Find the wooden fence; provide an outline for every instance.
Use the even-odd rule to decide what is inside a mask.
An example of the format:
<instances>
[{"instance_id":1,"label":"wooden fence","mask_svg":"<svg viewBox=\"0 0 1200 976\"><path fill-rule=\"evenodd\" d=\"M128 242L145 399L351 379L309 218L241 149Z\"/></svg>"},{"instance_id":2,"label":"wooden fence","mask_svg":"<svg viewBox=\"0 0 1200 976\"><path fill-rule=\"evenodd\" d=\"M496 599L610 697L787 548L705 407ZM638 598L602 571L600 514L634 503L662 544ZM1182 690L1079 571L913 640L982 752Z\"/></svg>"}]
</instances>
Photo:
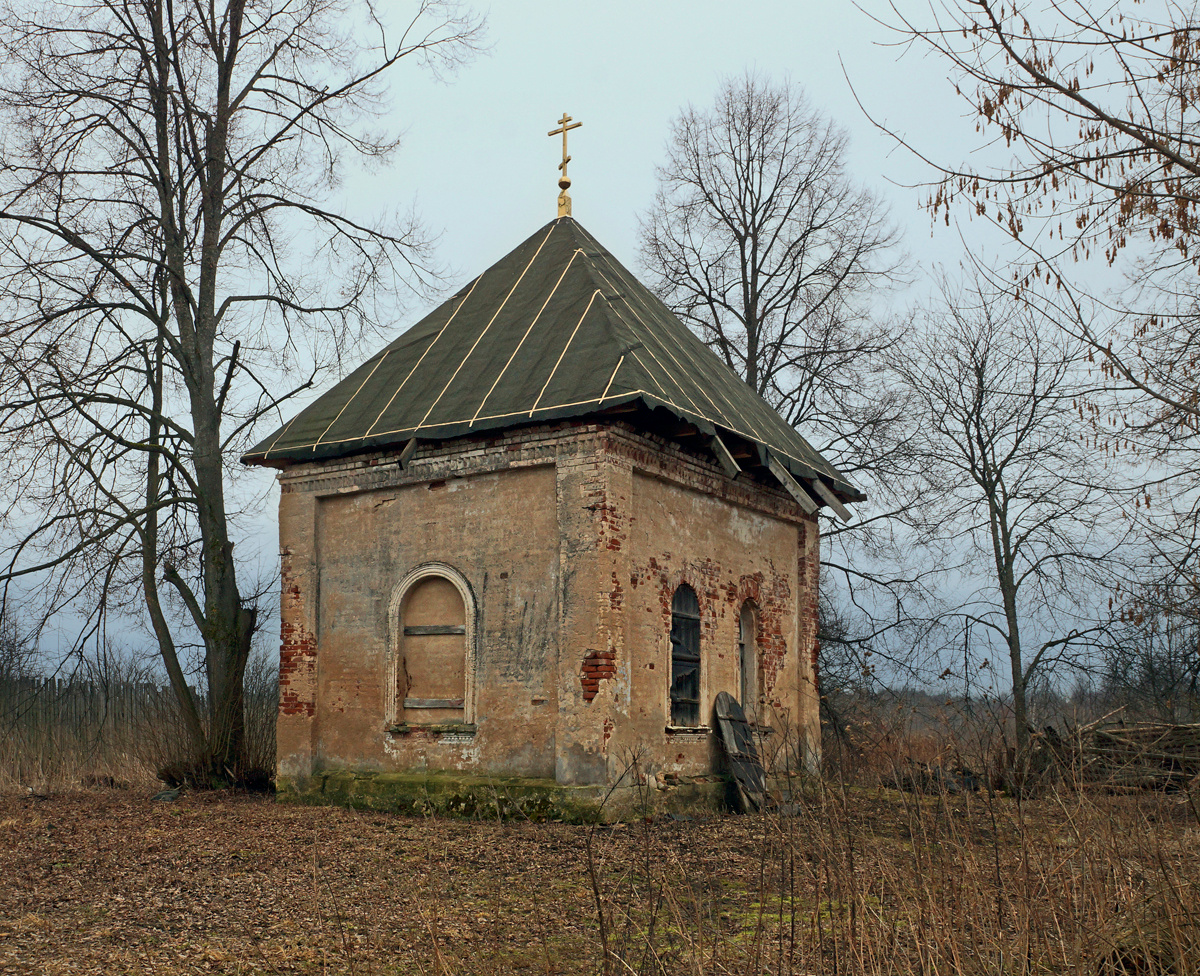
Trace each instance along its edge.
<instances>
[{"instance_id":1,"label":"wooden fence","mask_svg":"<svg viewBox=\"0 0 1200 976\"><path fill-rule=\"evenodd\" d=\"M171 689L146 682L119 681L109 682L52 677L0 679L0 729L29 731L40 730L85 737L101 734L107 729L124 729L150 723L158 723L175 715L176 706Z\"/></svg>"},{"instance_id":2,"label":"wooden fence","mask_svg":"<svg viewBox=\"0 0 1200 976\"><path fill-rule=\"evenodd\" d=\"M190 746L171 687L150 682L126 680L99 681L78 676L74 678L0 678L0 788L14 785L41 788L51 784L71 785L152 780L156 771L188 754ZM251 768L273 770L275 753L274 733L278 694L275 675L261 670L248 677L246 692L246 758ZM203 712L205 699L193 689Z\"/></svg>"},{"instance_id":3,"label":"wooden fence","mask_svg":"<svg viewBox=\"0 0 1200 976\"><path fill-rule=\"evenodd\" d=\"M121 680L108 682L74 678L0 678L0 730L43 731L93 738L108 731L124 731L176 723L179 709L171 687L150 682ZM247 725L251 727L273 725L278 686L272 681L249 686L246 691ZM203 695L193 687L193 693L203 713L206 704Z\"/></svg>"}]
</instances>

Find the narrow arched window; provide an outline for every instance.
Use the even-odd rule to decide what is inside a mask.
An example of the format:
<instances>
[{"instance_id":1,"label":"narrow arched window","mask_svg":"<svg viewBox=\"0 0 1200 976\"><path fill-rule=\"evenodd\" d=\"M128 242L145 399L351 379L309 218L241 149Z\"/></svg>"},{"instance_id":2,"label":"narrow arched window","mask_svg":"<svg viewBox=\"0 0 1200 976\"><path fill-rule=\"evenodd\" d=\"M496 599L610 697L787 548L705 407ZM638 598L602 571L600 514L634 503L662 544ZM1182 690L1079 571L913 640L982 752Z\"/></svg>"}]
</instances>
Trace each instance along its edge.
<instances>
[{"instance_id":1,"label":"narrow arched window","mask_svg":"<svg viewBox=\"0 0 1200 976\"><path fill-rule=\"evenodd\" d=\"M742 605L738 623L739 698L740 702L748 717L753 717L758 705L759 687L759 675L756 624L754 606L749 600Z\"/></svg>"},{"instance_id":2,"label":"narrow arched window","mask_svg":"<svg viewBox=\"0 0 1200 976\"><path fill-rule=\"evenodd\" d=\"M396 683L396 721L418 724L454 723L463 722L467 692L467 642L466 607L458 589L451 580L432 574L416 582L404 596L400 611Z\"/></svg>"},{"instance_id":3,"label":"narrow arched window","mask_svg":"<svg viewBox=\"0 0 1200 976\"><path fill-rule=\"evenodd\" d=\"M671 725L692 728L700 724L700 617L697 596L689 586L681 585L675 592L672 603L671 626L671 682L670 689Z\"/></svg>"}]
</instances>

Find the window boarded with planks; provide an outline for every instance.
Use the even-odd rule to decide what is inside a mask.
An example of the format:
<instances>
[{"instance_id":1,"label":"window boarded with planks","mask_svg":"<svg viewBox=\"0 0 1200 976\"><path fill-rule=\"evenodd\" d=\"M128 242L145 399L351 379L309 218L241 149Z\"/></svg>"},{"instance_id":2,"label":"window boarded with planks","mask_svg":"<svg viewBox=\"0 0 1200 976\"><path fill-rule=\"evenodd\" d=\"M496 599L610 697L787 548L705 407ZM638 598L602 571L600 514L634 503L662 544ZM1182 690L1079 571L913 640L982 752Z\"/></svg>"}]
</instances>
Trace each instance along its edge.
<instances>
[{"instance_id":1,"label":"window boarded with planks","mask_svg":"<svg viewBox=\"0 0 1200 976\"><path fill-rule=\"evenodd\" d=\"M398 721L413 724L459 723L463 721L466 692L467 641L466 612L462 598L454 583L442 577L430 576L421 580L406 594L401 608L397 714Z\"/></svg>"}]
</instances>

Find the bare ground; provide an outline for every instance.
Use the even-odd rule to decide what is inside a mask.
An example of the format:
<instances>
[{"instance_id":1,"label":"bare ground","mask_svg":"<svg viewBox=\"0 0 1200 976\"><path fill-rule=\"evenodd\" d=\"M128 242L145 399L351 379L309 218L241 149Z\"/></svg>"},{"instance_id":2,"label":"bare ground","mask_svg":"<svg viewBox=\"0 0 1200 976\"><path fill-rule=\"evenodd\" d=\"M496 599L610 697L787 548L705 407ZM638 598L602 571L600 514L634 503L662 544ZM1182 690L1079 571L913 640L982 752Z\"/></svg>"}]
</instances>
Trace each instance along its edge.
<instances>
[{"instance_id":1,"label":"bare ground","mask_svg":"<svg viewBox=\"0 0 1200 976\"><path fill-rule=\"evenodd\" d=\"M840 791L818 790L798 818L732 817L599 828L554 824L465 822L280 805L263 796L186 794L173 803L155 802L139 791L101 790L36 796L0 795L0 972L49 974L318 973L602 973L606 939L610 972L712 973L1073 972L1195 972L1192 934L1200 904L1200 830L1187 797L1056 797L1025 804L981 796L918 798L889 791ZM1157 958L1156 969L1113 969L1125 949Z\"/></svg>"},{"instance_id":2,"label":"bare ground","mask_svg":"<svg viewBox=\"0 0 1200 976\"><path fill-rule=\"evenodd\" d=\"M263 797L191 794L167 804L116 790L53 795L44 799L0 796L0 971L17 973L384 972L596 972L599 964L595 904L587 867L585 828L560 824L496 823L406 818L328 808L283 806ZM720 869L729 847L713 834L748 840L737 822L676 826L676 850L699 868ZM603 829L595 845L601 861L610 861L633 843L627 828Z\"/></svg>"}]
</instances>

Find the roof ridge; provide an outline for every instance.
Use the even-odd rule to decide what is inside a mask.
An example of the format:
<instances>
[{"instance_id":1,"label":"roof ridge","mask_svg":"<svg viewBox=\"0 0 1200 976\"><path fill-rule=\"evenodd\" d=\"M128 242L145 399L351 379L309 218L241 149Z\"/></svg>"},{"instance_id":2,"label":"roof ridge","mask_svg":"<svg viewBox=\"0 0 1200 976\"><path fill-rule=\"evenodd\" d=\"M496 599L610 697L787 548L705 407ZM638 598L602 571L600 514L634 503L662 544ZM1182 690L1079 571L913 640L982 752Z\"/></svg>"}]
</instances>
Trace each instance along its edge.
<instances>
[{"instance_id":1,"label":"roof ridge","mask_svg":"<svg viewBox=\"0 0 1200 976\"><path fill-rule=\"evenodd\" d=\"M584 252L589 272L602 294L607 290L605 297L609 323L614 333L623 334L622 353L635 364L641 379L634 388L641 390L667 385L673 387L680 395L674 398L658 397L678 409L688 410L683 401L690 405L690 412L707 419L705 412L692 398L674 372L663 364L648 341L656 338L653 333L638 316L630 300L630 293L648 290L621 265L585 228L576 224L577 231L592 247L592 253ZM615 302L623 302L633 317L633 322L616 306ZM602 259L612 273L612 278L596 265ZM638 353L639 348L650 358L660 375ZM619 287L611 278L620 279L627 275L630 281L620 281L624 288Z\"/></svg>"},{"instance_id":2,"label":"roof ridge","mask_svg":"<svg viewBox=\"0 0 1200 976\"><path fill-rule=\"evenodd\" d=\"M616 276L628 276L633 286L628 289L629 293L649 298L653 304L647 310L652 314L657 313L661 323L669 328L673 324L677 324L679 337L687 344L682 347L692 365L697 365L695 352L699 351L717 360L726 370L716 375L726 388L726 393L737 395L729 386L746 387L753 394L751 399L760 423L764 420L772 420L784 426L816 456L821 457L803 435L779 416L738 374L680 319L669 308L653 291L638 280L582 226L577 225L579 232L593 244L599 256L604 258ZM830 475L830 471L822 472L808 461L781 447L768 445L769 433L752 423L747 424L752 430L742 430L726 416L722 408L706 396L722 417L718 419L707 415L676 382L700 417L749 439L761 442L770 450L795 462L804 469L805 475ZM682 369L684 365L675 358L675 364ZM678 409L684 409L682 404L672 403ZM703 387L698 387L701 393L705 393ZM668 373L673 382L675 375Z\"/></svg>"}]
</instances>

